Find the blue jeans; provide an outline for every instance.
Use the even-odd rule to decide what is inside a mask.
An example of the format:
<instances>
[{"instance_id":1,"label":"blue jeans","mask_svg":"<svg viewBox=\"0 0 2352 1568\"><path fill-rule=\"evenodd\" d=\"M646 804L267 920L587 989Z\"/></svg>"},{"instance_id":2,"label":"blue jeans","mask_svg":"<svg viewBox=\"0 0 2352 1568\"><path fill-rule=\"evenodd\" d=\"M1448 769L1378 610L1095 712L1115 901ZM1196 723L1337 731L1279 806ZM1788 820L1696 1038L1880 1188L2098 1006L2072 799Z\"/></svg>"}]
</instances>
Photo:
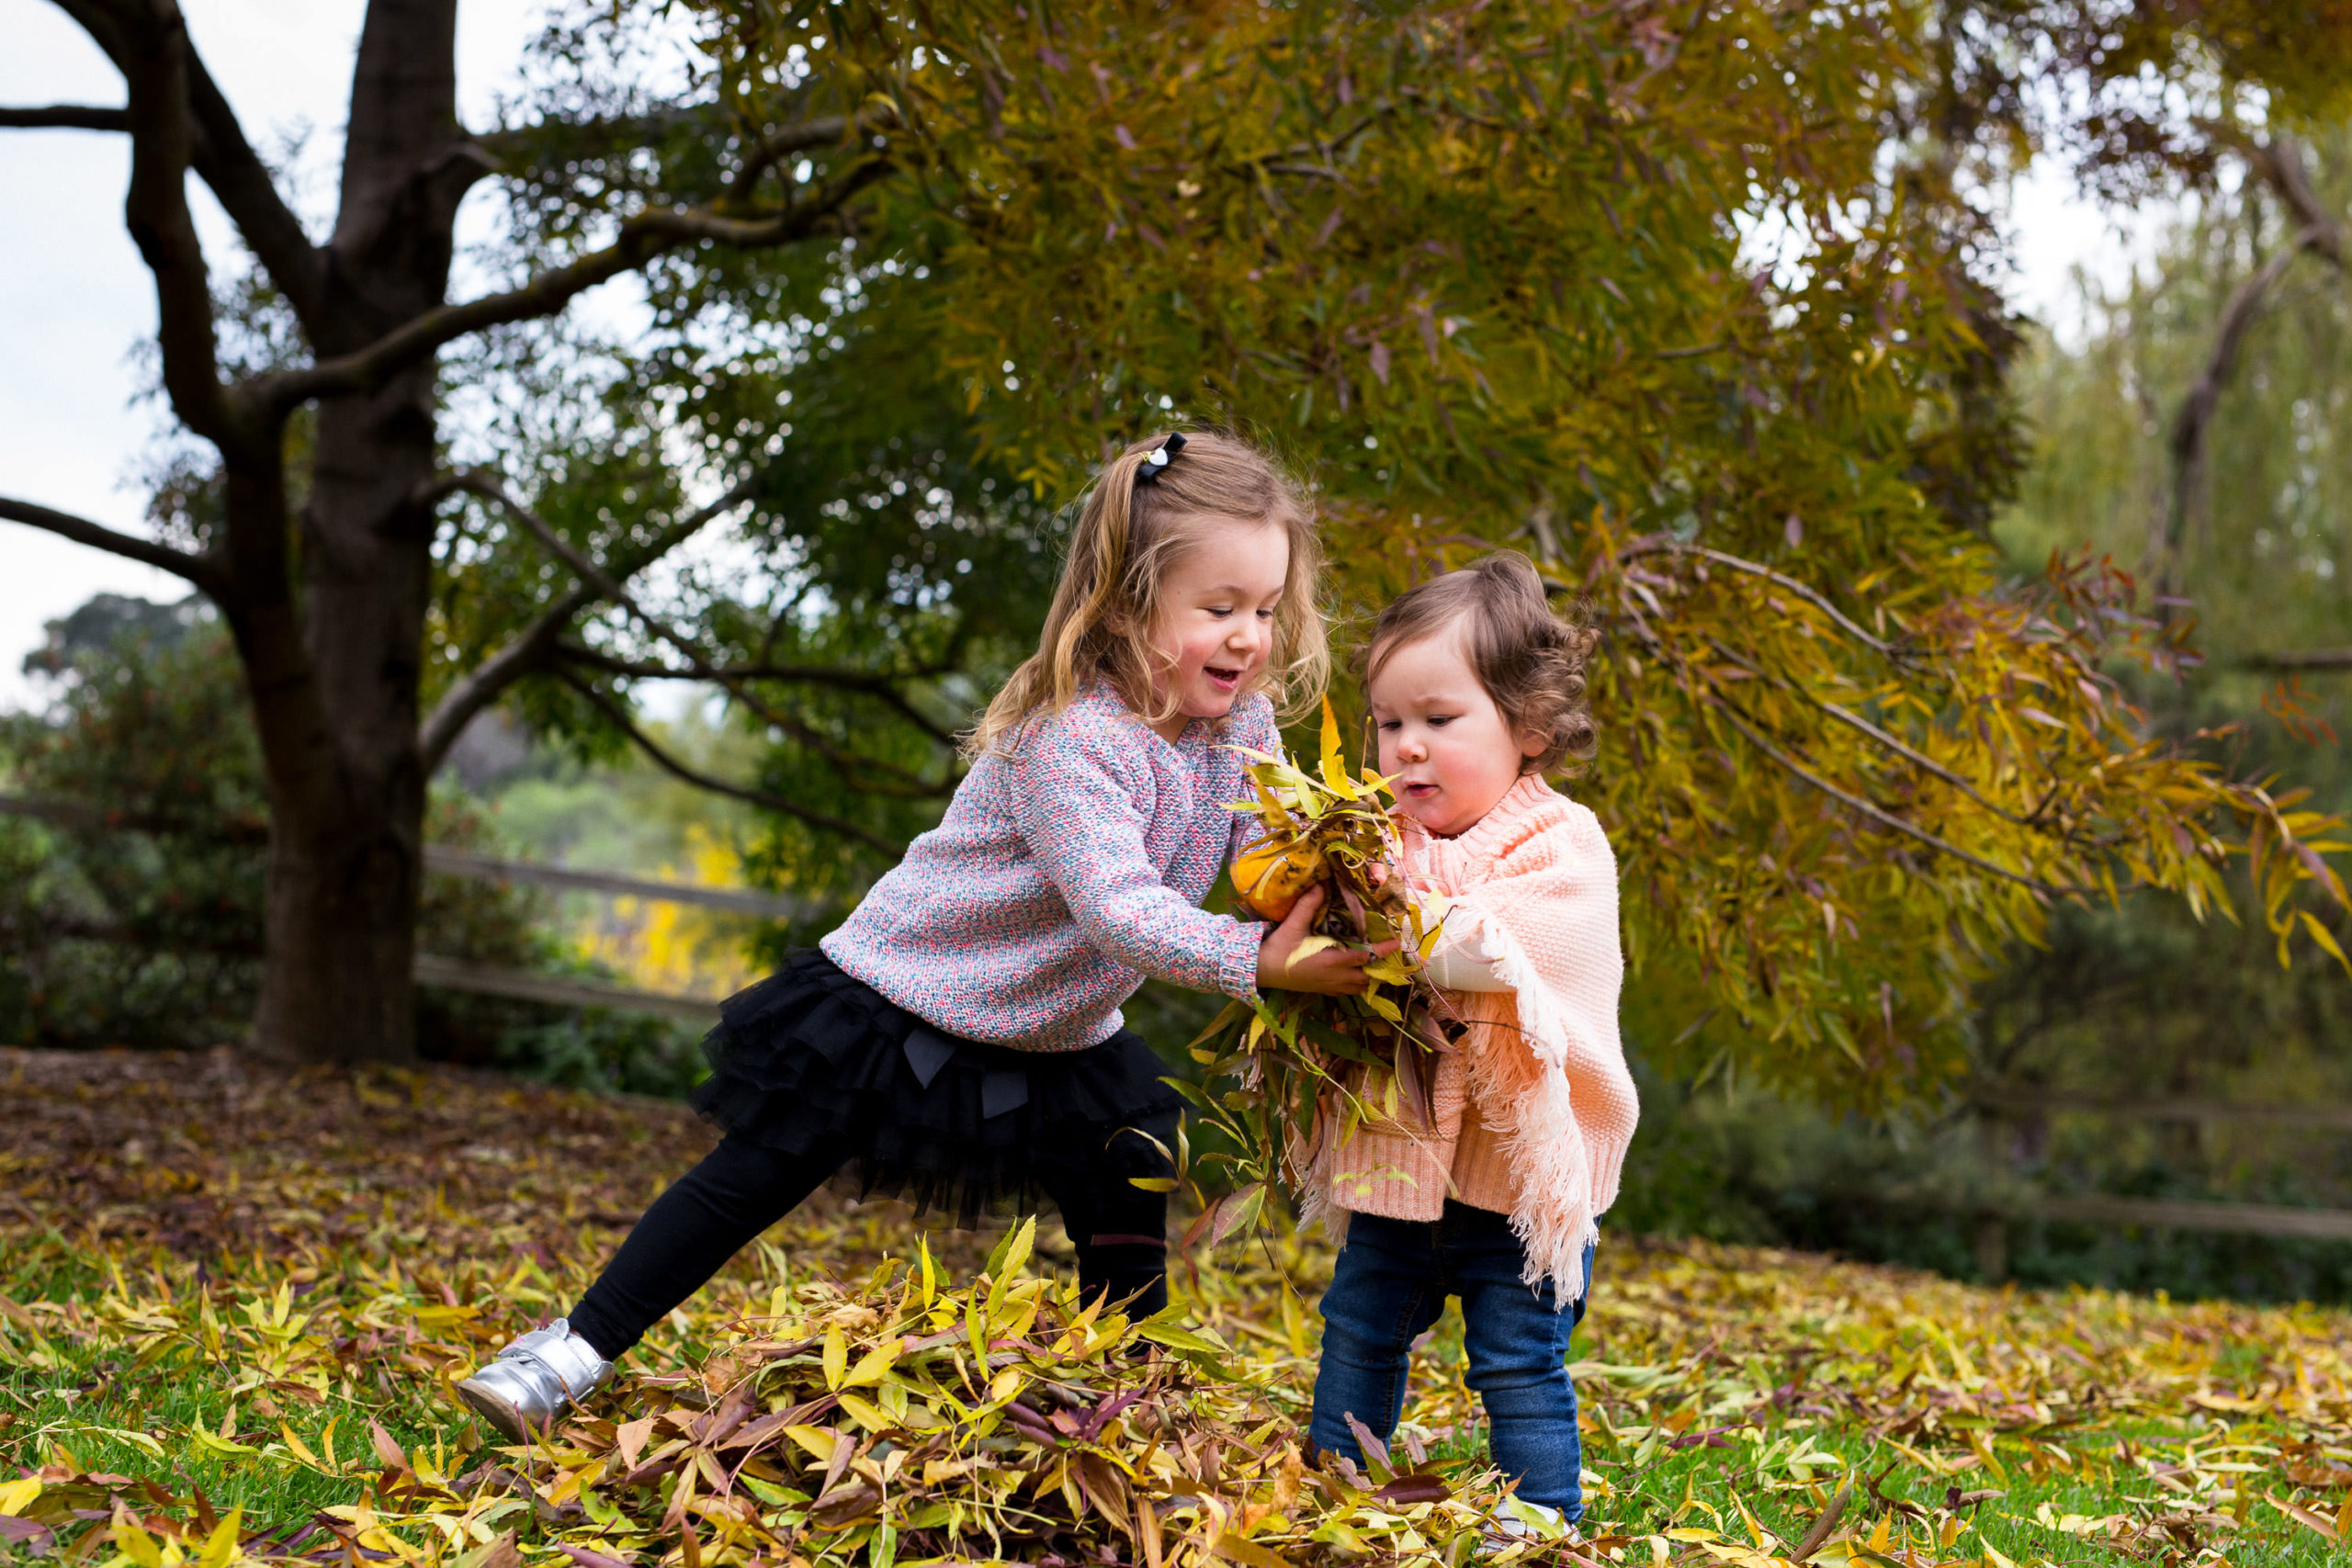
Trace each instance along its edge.
<instances>
[{"instance_id":1,"label":"blue jeans","mask_svg":"<svg viewBox=\"0 0 2352 1568\"><path fill-rule=\"evenodd\" d=\"M1584 1314L1585 1300L1555 1311L1548 1281L1539 1294L1522 1282L1523 1251L1507 1215L1448 1201L1435 1222L1413 1222L1354 1213L1321 1308L1324 1327L1310 1428L1314 1447L1363 1463L1363 1451L1344 1418L1348 1412L1385 1443L1402 1416L1409 1349L1416 1338L1438 1321L1448 1294L1461 1297L1469 1386L1479 1392L1487 1416L1492 1459L1507 1477L1518 1478L1520 1497L1560 1509L1571 1520L1581 1518L1580 1445L1575 1389L1564 1367L1571 1333ZM1588 1248L1584 1265L1589 1280L1593 1249Z\"/></svg>"}]
</instances>

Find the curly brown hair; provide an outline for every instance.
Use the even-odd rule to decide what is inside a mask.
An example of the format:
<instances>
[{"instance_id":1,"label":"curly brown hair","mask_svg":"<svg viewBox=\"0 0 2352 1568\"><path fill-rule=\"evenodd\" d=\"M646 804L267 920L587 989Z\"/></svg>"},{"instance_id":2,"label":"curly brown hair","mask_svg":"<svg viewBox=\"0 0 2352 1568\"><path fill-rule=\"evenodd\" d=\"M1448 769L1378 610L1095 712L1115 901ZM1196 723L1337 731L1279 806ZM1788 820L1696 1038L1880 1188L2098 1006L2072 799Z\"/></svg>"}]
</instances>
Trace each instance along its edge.
<instances>
[{"instance_id":1,"label":"curly brown hair","mask_svg":"<svg viewBox=\"0 0 2352 1568\"><path fill-rule=\"evenodd\" d=\"M1542 738L1543 750L1522 761L1521 773L1545 773L1589 760L1598 743L1587 695L1586 668L1600 636L1589 625L1590 609L1579 599L1564 617L1552 607L1544 581L1528 557L1517 550L1502 550L1464 569L1442 574L1408 591L1385 607L1356 660L1358 676L1366 686L1398 648L1442 634L1465 618L1472 669L1515 735Z\"/></svg>"}]
</instances>

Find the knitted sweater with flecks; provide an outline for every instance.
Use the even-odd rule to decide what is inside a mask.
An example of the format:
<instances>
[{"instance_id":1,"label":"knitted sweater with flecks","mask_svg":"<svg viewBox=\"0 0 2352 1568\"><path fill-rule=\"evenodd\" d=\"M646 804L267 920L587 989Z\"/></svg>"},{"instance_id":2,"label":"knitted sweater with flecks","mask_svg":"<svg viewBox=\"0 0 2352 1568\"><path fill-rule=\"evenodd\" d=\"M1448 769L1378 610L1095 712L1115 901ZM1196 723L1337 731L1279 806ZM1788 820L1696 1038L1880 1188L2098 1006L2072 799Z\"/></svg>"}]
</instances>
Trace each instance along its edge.
<instances>
[{"instance_id":1,"label":"knitted sweater with flecks","mask_svg":"<svg viewBox=\"0 0 2352 1568\"><path fill-rule=\"evenodd\" d=\"M958 787L939 826L920 837L820 949L844 971L939 1029L977 1041L1050 1053L1098 1045L1123 1027L1122 1003L1149 976L1242 999L1252 999L1262 927L1197 908L1227 860L1241 848L1252 818L1227 808L1250 792L1235 744L1273 753L1282 748L1271 705L1262 694L1243 696L1221 727L1195 719L1172 744L1145 724L1104 682L1085 687L1066 710L1035 718L1010 747L980 756Z\"/></svg>"}]
</instances>

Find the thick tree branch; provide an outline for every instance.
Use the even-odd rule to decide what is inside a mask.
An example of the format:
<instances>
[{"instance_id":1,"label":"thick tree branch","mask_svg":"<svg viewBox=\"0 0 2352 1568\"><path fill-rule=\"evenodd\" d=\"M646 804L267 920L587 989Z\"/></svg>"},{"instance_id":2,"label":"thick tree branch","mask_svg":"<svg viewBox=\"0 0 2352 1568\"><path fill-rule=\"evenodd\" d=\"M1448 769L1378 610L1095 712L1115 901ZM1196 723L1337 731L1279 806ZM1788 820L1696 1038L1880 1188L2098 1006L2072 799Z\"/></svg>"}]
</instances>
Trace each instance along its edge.
<instances>
[{"instance_id":1,"label":"thick tree branch","mask_svg":"<svg viewBox=\"0 0 2352 1568\"><path fill-rule=\"evenodd\" d=\"M77 516L13 498L0 497L0 518L39 528L85 546L132 559L178 576L217 602L222 598L223 578L216 563L209 558L116 531Z\"/></svg>"},{"instance_id":2,"label":"thick tree branch","mask_svg":"<svg viewBox=\"0 0 2352 1568\"><path fill-rule=\"evenodd\" d=\"M125 207L126 227L155 281L164 383L175 412L189 429L225 449L254 445L220 379L207 262L187 203L186 179L195 141L185 21L175 7L161 7L131 18L116 17L120 63L128 86L133 166Z\"/></svg>"},{"instance_id":3,"label":"thick tree branch","mask_svg":"<svg viewBox=\"0 0 2352 1568\"><path fill-rule=\"evenodd\" d=\"M2170 436L2173 475L2153 573L2159 599L2167 614L2179 594L2181 558L2191 536L2201 527L2204 513L2210 425L2237 361L2245 337L2281 275L2304 252L2318 253L2341 270L2348 265L2342 224L2322 205L2310 182L2300 142L2284 135L2243 148L2249 164L2301 225L2287 244L2234 289L2223 308L2216 336L2205 364L2175 418Z\"/></svg>"},{"instance_id":4,"label":"thick tree branch","mask_svg":"<svg viewBox=\"0 0 2352 1568\"><path fill-rule=\"evenodd\" d=\"M435 772L468 723L517 681L545 667L560 636L574 615L597 601L594 586L583 581L540 614L505 647L474 669L445 694L420 728L420 747L427 773ZM717 518L749 500L757 489L759 474L747 476L718 499L670 525L617 573L616 585L647 568ZM418 495L418 505L427 507L464 488L463 476L448 476Z\"/></svg>"},{"instance_id":5,"label":"thick tree branch","mask_svg":"<svg viewBox=\"0 0 2352 1568\"><path fill-rule=\"evenodd\" d=\"M184 32L179 50L192 125L188 162L219 200L308 332L318 337L323 260L278 192L267 168L251 147L232 107ZM57 0L129 78L135 68L136 40L153 28L153 17L110 0ZM82 129L129 132L133 129L130 111L62 106L44 109L0 110L0 126L68 125Z\"/></svg>"},{"instance_id":6,"label":"thick tree branch","mask_svg":"<svg viewBox=\"0 0 2352 1568\"><path fill-rule=\"evenodd\" d=\"M769 809L866 846L895 859L903 855L905 847L879 837L853 823L805 807L767 791L733 784L704 773L670 754L641 730L620 704L585 682L566 677L566 682L608 717L655 765L687 784Z\"/></svg>"},{"instance_id":7,"label":"thick tree branch","mask_svg":"<svg viewBox=\"0 0 2352 1568\"><path fill-rule=\"evenodd\" d=\"M700 209L666 209L637 215L623 222L621 236L613 245L536 277L513 290L423 312L361 351L296 370L259 378L256 393L270 409L282 412L317 397L368 391L454 340L481 330L556 314L581 292L642 265L666 250L702 239L747 249L786 243L824 231L852 197L889 173L895 165L888 159L869 159L821 188L815 197L774 215L749 219L726 218Z\"/></svg>"},{"instance_id":8,"label":"thick tree branch","mask_svg":"<svg viewBox=\"0 0 2352 1568\"><path fill-rule=\"evenodd\" d=\"M0 107L0 129L68 129L126 133L130 127L129 109L93 106L54 105L40 107Z\"/></svg>"},{"instance_id":9,"label":"thick tree branch","mask_svg":"<svg viewBox=\"0 0 2352 1568\"><path fill-rule=\"evenodd\" d=\"M185 52L189 104L198 130L192 155L193 166L235 224L239 233L314 341L321 336L323 325L324 259L280 194L268 169L248 141L236 115L190 43Z\"/></svg>"}]
</instances>

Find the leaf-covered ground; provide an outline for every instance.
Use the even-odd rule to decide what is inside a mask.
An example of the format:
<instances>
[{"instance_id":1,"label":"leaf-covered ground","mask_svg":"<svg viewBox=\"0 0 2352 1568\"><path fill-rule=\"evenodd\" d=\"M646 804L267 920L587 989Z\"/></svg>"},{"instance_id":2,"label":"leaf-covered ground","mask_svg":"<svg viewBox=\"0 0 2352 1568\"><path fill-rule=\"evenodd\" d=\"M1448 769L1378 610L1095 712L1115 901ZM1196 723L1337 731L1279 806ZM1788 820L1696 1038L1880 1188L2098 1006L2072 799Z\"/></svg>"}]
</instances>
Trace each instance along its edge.
<instances>
[{"instance_id":1,"label":"leaf-covered ground","mask_svg":"<svg viewBox=\"0 0 2352 1568\"><path fill-rule=\"evenodd\" d=\"M707 1145L708 1134L675 1106L588 1098L469 1075L276 1073L231 1056L0 1055L0 1554L152 1568L260 1559L514 1568L749 1562L1474 1561L1511 1509L1493 1483L1451 1324L1419 1348L1412 1404L1388 1462L1351 1475L1303 1464L1294 1434L1311 1380L1323 1250L1252 1243L1180 1281L1181 1315L1145 1325L1078 1310L1057 1232L920 1235L901 1209L824 1198L790 1219L654 1336L589 1415L531 1450L492 1448L447 1388L514 1332L560 1310L650 1194ZM1789 1561L1887 1563L2334 1561L2352 1522L2352 1319L2340 1313L1984 1290L1813 1257L1610 1238L1579 1349L1590 1508L1586 1545L1514 1540L1488 1561L1581 1559L1633 1565Z\"/></svg>"}]
</instances>

